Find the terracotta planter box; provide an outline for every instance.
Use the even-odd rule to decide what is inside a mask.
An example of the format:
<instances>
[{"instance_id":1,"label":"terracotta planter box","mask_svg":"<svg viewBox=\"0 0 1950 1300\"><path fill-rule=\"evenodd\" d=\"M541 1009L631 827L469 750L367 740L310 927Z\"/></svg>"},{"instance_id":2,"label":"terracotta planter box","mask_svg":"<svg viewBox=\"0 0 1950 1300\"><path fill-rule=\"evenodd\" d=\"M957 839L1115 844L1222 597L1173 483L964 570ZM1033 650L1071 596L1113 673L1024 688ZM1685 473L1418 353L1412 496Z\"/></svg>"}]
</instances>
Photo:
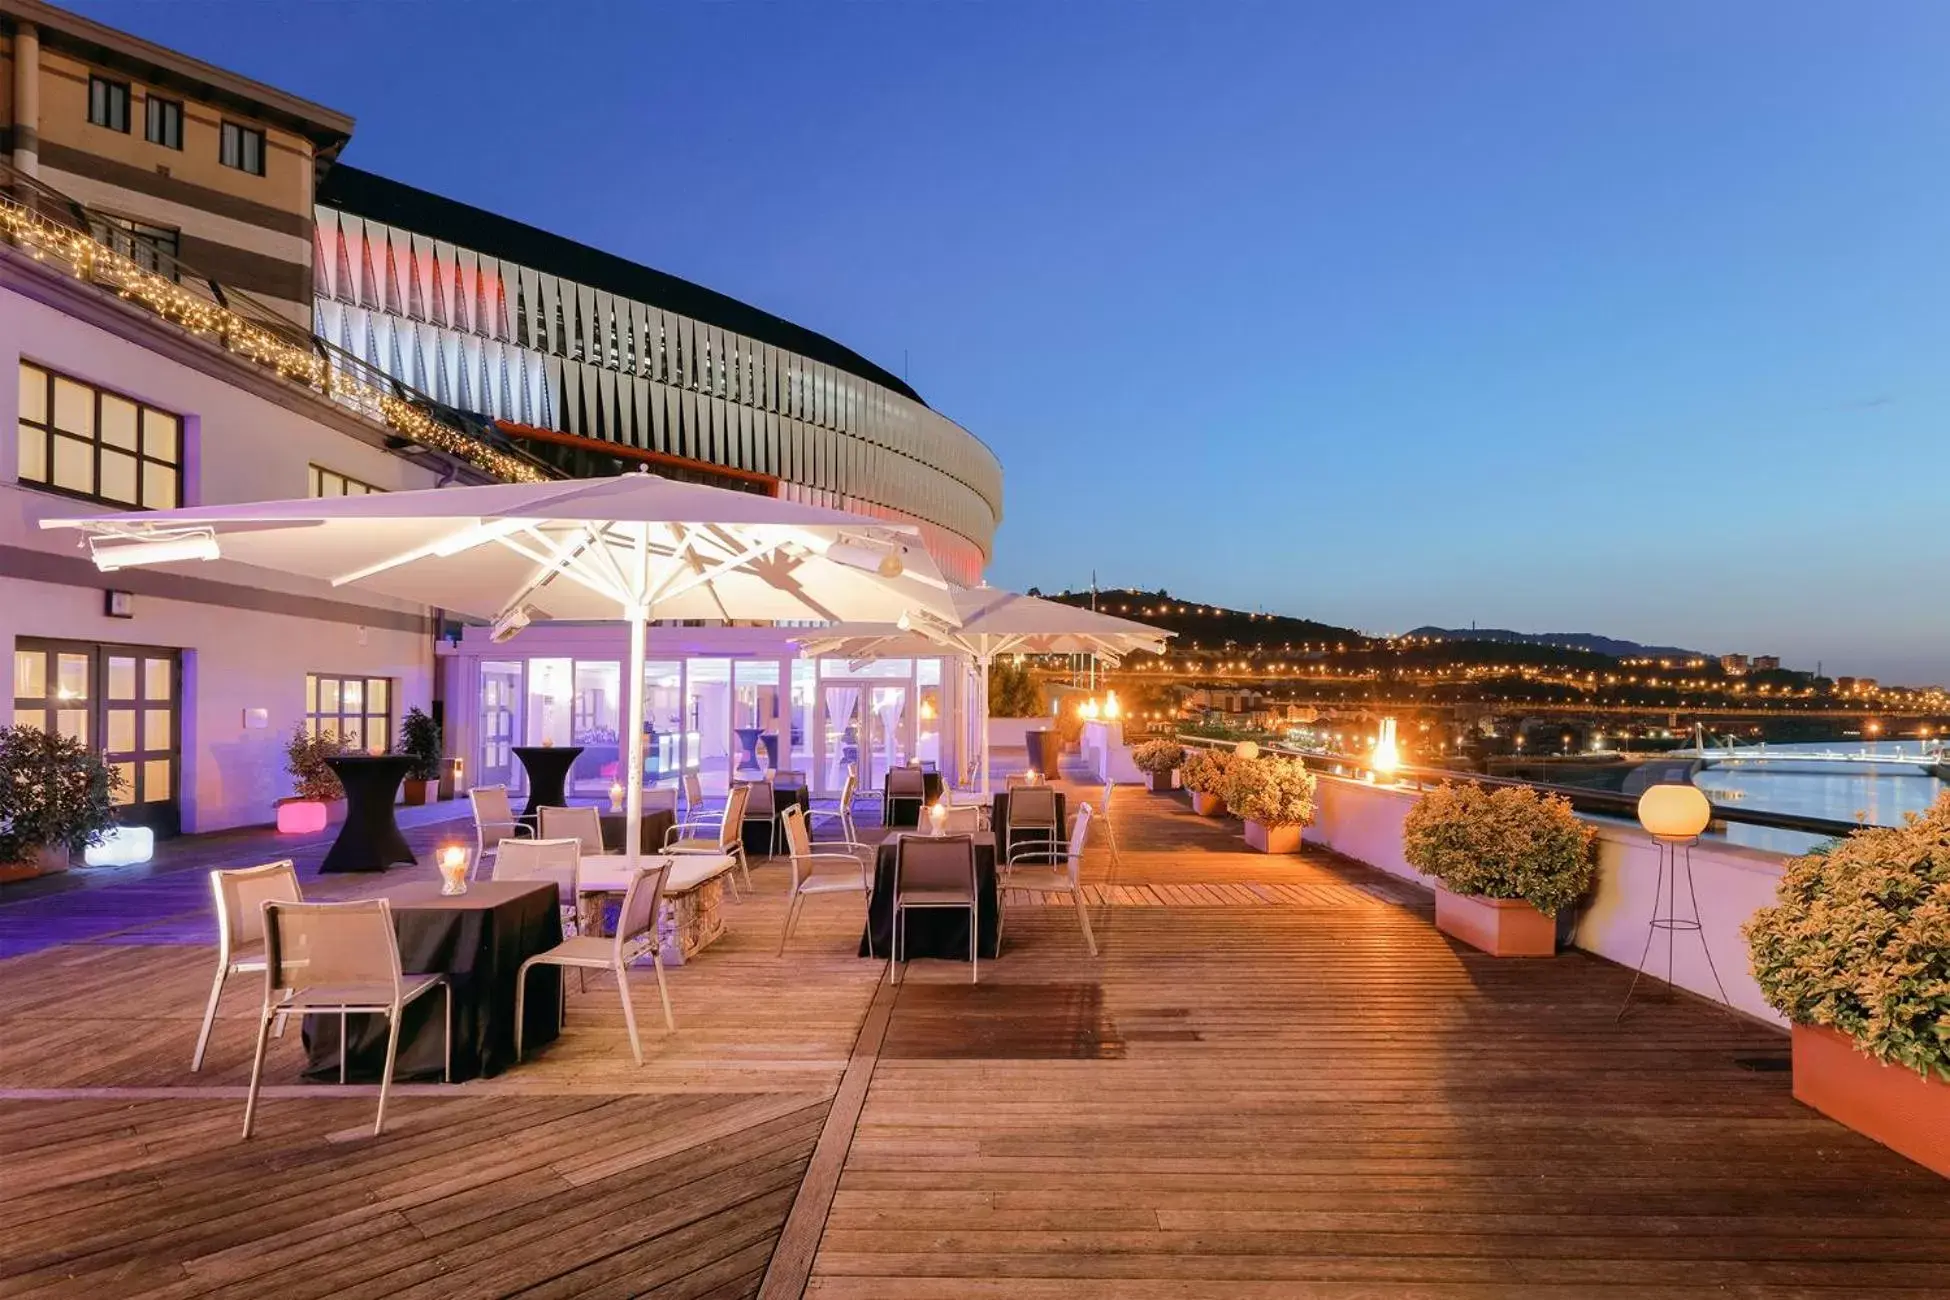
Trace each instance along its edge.
<instances>
[{"instance_id":1,"label":"terracotta planter box","mask_svg":"<svg viewBox=\"0 0 1950 1300\"><path fill-rule=\"evenodd\" d=\"M1156 773L1148 774L1149 789L1154 793L1167 793L1175 788L1176 776L1176 770L1163 773Z\"/></svg>"},{"instance_id":2,"label":"terracotta planter box","mask_svg":"<svg viewBox=\"0 0 1950 1300\"><path fill-rule=\"evenodd\" d=\"M437 780L420 780L409 778L403 782L403 803L408 806L421 806L427 804L431 799L434 791L438 784Z\"/></svg>"},{"instance_id":3,"label":"terracotta planter box","mask_svg":"<svg viewBox=\"0 0 1950 1300\"><path fill-rule=\"evenodd\" d=\"M1902 1066L1883 1063L1858 1048L1848 1036L1827 1027L1793 1025L1792 1030L1793 1095L1797 1100L1938 1174L1950 1178L1950 1085Z\"/></svg>"},{"instance_id":4,"label":"terracotta planter box","mask_svg":"<svg viewBox=\"0 0 1950 1300\"><path fill-rule=\"evenodd\" d=\"M1191 801L1193 810L1198 816L1216 818L1224 815L1226 810L1224 799L1220 795L1191 791Z\"/></svg>"},{"instance_id":5,"label":"terracotta planter box","mask_svg":"<svg viewBox=\"0 0 1950 1300\"><path fill-rule=\"evenodd\" d=\"M1498 899L1458 895L1438 886L1436 890L1436 921L1437 929L1496 957L1552 957L1556 950L1556 920L1521 899Z\"/></svg>"},{"instance_id":6,"label":"terracotta planter box","mask_svg":"<svg viewBox=\"0 0 1950 1300\"><path fill-rule=\"evenodd\" d=\"M1244 837L1250 847L1260 852L1272 854L1294 854L1301 850L1303 828L1297 825L1291 826L1270 827L1252 820L1246 820L1244 824Z\"/></svg>"},{"instance_id":7,"label":"terracotta planter box","mask_svg":"<svg viewBox=\"0 0 1950 1300\"><path fill-rule=\"evenodd\" d=\"M0 863L0 881L21 880L68 870L70 863L69 854L65 848L51 848L43 847L24 860L12 863Z\"/></svg>"}]
</instances>

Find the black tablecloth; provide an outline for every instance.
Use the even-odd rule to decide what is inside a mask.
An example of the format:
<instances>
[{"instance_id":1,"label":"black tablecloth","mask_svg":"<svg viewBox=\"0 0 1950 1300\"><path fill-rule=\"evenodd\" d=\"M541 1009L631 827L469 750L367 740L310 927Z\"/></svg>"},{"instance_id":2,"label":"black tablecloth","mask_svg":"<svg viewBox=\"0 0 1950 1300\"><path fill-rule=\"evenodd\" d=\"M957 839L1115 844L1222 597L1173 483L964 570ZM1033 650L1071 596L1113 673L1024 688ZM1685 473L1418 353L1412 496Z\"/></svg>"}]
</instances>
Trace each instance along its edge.
<instances>
[{"instance_id":1,"label":"black tablecloth","mask_svg":"<svg viewBox=\"0 0 1950 1300\"><path fill-rule=\"evenodd\" d=\"M326 759L345 789L347 808L344 822L320 869L321 873L379 872L394 864L411 864L417 861L395 822L394 806L403 779L415 761L405 756L346 755Z\"/></svg>"},{"instance_id":2,"label":"black tablecloth","mask_svg":"<svg viewBox=\"0 0 1950 1300\"><path fill-rule=\"evenodd\" d=\"M517 973L523 961L562 942L559 890L552 882L479 881L458 897L441 896L436 884L417 885L393 898L393 914L403 970L409 974L444 974L453 988L453 1080L495 1075L513 1063L513 1023ZM394 1079L439 1080L442 1074L444 995L436 990L421 994L404 1012ZM524 1051L554 1040L560 1030L559 968L539 965L528 978ZM348 1081L376 1082L384 1067L386 1034L383 1015L349 1016ZM337 1081L339 1061L339 1017L327 1014L306 1016L303 1031L309 1058L306 1077Z\"/></svg>"},{"instance_id":3,"label":"black tablecloth","mask_svg":"<svg viewBox=\"0 0 1950 1300\"><path fill-rule=\"evenodd\" d=\"M903 957L967 960L969 948L967 911L931 908L910 910L904 924ZM871 936L873 956L883 960L892 954L895 865L900 835L885 839L877 848L874 889L869 904L868 932ZM988 960L999 953L1000 911L996 877L995 841L986 833L974 834L979 899L980 939L979 956ZM863 934L858 955L869 956L867 935Z\"/></svg>"},{"instance_id":4,"label":"black tablecloth","mask_svg":"<svg viewBox=\"0 0 1950 1300\"><path fill-rule=\"evenodd\" d=\"M640 850L647 853L661 851L670 828L675 824L675 813L666 809L644 811L640 824ZM601 832L606 850L617 853L627 852L625 829L626 815L618 812L600 814Z\"/></svg>"},{"instance_id":5,"label":"black tablecloth","mask_svg":"<svg viewBox=\"0 0 1950 1300\"><path fill-rule=\"evenodd\" d=\"M519 820L531 826L536 825L539 808L567 806L565 784L569 771L583 751L582 746L516 746L512 751L521 762L527 774L529 795Z\"/></svg>"},{"instance_id":6,"label":"black tablecloth","mask_svg":"<svg viewBox=\"0 0 1950 1300\"><path fill-rule=\"evenodd\" d=\"M991 828L998 846L1008 845L1010 790L995 792L991 818ZM1065 835L1068 827L1067 800L1065 792L1059 791L1054 795L1058 824ZM1013 852L1020 852L1031 847L1035 839L1047 839L1047 836L1033 834L1025 832L1013 847Z\"/></svg>"},{"instance_id":7,"label":"black tablecloth","mask_svg":"<svg viewBox=\"0 0 1950 1300\"><path fill-rule=\"evenodd\" d=\"M897 815L896 801L888 796L888 788L891 778L891 773L882 780L882 826L919 826L920 809L911 796L901 796ZM944 787L940 772L923 772L924 803L931 804L941 799Z\"/></svg>"},{"instance_id":8,"label":"black tablecloth","mask_svg":"<svg viewBox=\"0 0 1950 1300\"><path fill-rule=\"evenodd\" d=\"M748 854L773 854L782 851L785 843L782 829L771 829L763 822L747 821L741 829L741 839ZM781 813L787 808L795 805L805 812L810 809L809 791L804 786L783 788L775 786L773 791L774 815ZM748 806L748 813L756 811Z\"/></svg>"}]
</instances>

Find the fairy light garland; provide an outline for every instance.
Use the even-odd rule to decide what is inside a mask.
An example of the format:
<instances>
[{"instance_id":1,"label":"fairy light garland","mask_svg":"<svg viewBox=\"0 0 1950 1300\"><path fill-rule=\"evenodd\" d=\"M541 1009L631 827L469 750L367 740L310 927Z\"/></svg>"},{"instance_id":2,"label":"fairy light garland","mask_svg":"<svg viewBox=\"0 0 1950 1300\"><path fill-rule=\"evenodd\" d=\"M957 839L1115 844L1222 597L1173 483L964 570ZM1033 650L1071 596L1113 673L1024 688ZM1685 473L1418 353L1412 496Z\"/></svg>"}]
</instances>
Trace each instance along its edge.
<instances>
[{"instance_id":1,"label":"fairy light garland","mask_svg":"<svg viewBox=\"0 0 1950 1300\"><path fill-rule=\"evenodd\" d=\"M80 231L59 224L9 199L0 198L0 231L37 261L56 260L65 264L75 278L98 284L199 336L213 338L232 353L273 370L281 379L302 385L380 422L408 441L454 455L505 482L543 482L550 477L522 459L510 455L442 421L383 387L365 382L308 349L291 344L271 330L144 267Z\"/></svg>"}]
</instances>

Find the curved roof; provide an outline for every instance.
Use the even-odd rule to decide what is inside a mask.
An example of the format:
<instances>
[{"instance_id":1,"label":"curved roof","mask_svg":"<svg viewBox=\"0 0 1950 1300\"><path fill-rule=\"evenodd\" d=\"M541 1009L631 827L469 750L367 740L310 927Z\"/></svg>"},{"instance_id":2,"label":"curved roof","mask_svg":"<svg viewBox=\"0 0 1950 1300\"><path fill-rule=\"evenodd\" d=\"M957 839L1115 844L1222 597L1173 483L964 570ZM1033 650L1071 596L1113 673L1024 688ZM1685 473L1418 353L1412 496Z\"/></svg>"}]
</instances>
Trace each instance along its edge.
<instances>
[{"instance_id":1,"label":"curved roof","mask_svg":"<svg viewBox=\"0 0 1950 1300\"><path fill-rule=\"evenodd\" d=\"M546 231L340 162L330 167L317 187L316 202L348 213L401 228L705 322L837 368L926 405L923 399L903 380L832 339L713 290Z\"/></svg>"}]
</instances>

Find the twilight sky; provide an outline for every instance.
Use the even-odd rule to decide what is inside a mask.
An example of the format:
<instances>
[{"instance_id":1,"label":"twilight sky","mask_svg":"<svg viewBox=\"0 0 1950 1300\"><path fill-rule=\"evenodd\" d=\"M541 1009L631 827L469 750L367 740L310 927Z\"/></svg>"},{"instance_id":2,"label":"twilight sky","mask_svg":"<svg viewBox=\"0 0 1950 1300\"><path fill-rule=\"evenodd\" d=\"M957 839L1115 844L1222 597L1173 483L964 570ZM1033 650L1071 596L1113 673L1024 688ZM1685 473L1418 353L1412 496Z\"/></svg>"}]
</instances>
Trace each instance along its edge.
<instances>
[{"instance_id":1,"label":"twilight sky","mask_svg":"<svg viewBox=\"0 0 1950 1300\"><path fill-rule=\"evenodd\" d=\"M1014 587L1129 583L1389 632L1428 622L1592 631L1910 681L1950 681L1950 516L1944 509L1950 400L1950 7L1933 0L1469 3L733 3L702 5L70 0L79 11L354 114L360 123L346 160L689 277L832 335L892 369L995 449L1005 465L1007 514L990 580Z\"/></svg>"}]
</instances>

